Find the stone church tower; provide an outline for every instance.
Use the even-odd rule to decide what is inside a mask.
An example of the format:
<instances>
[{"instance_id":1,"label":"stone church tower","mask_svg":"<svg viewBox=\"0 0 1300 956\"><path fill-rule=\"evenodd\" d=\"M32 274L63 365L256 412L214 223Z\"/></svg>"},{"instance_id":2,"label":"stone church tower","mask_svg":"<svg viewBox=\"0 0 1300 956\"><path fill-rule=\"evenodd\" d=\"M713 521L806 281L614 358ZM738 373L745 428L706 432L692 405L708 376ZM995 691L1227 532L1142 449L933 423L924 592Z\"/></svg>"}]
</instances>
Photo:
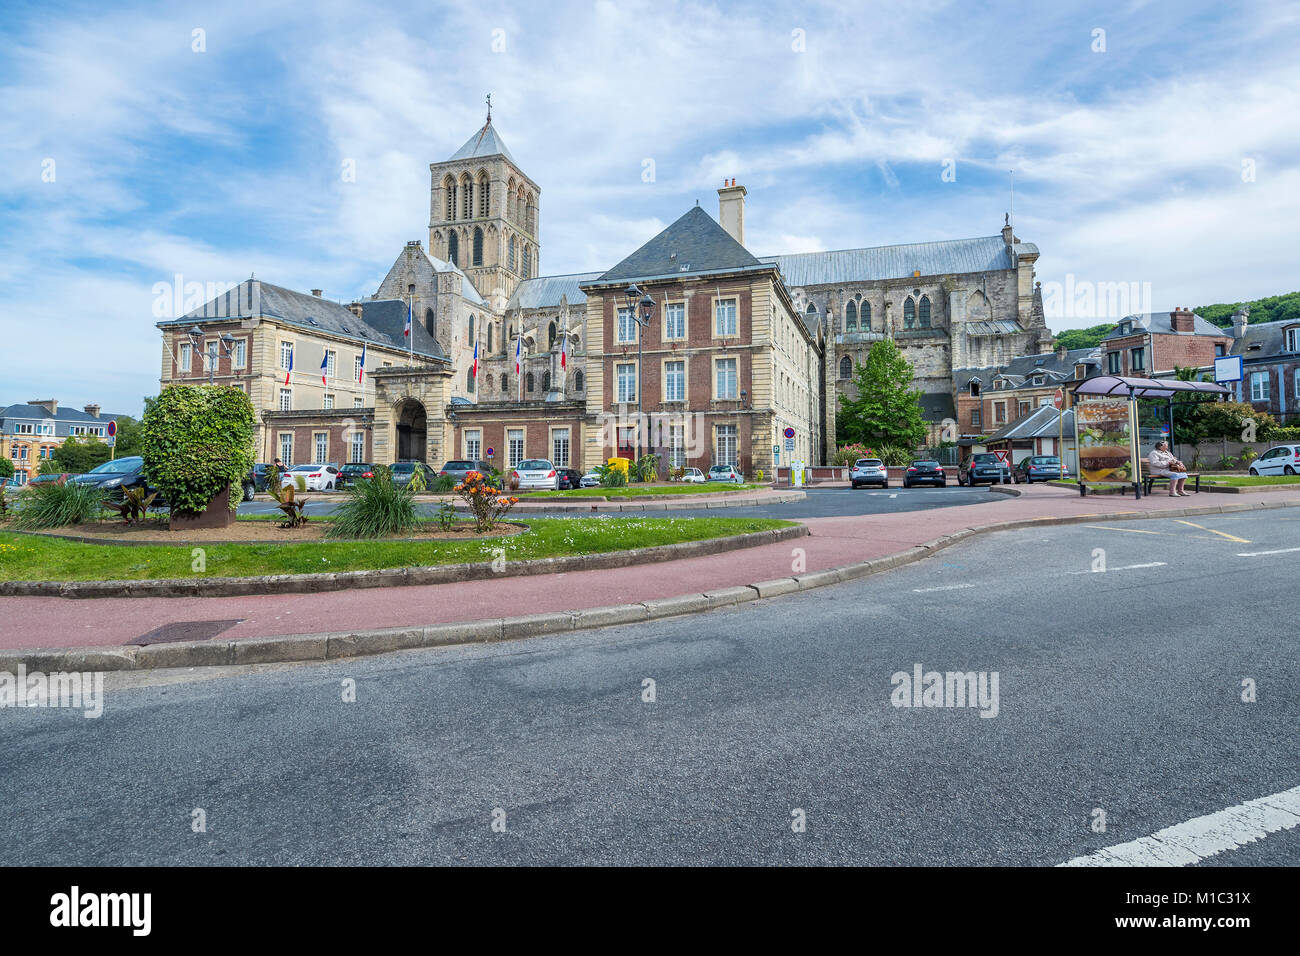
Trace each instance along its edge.
<instances>
[{"instance_id":1,"label":"stone church tower","mask_svg":"<svg viewBox=\"0 0 1300 956\"><path fill-rule=\"evenodd\" d=\"M457 152L443 162L430 164L431 179L430 254L457 265L471 280L490 308L500 315L521 280L539 275L540 243L539 238L540 188L522 172L492 125L490 108L485 123Z\"/></svg>"}]
</instances>

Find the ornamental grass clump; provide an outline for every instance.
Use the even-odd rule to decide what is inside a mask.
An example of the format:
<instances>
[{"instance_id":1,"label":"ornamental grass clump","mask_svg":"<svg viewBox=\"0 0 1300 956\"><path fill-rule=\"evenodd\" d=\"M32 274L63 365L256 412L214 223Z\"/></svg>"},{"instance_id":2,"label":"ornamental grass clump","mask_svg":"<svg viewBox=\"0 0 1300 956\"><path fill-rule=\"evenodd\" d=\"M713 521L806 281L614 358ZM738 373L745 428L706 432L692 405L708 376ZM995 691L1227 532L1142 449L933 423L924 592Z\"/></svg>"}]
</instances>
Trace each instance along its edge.
<instances>
[{"instance_id":1,"label":"ornamental grass clump","mask_svg":"<svg viewBox=\"0 0 1300 956\"><path fill-rule=\"evenodd\" d=\"M104 499L103 491L92 485L69 482L38 484L27 490L27 499L17 513L15 527L24 530L37 530L85 523L97 519L100 515Z\"/></svg>"},{"instance_id":2,"label":"ornamental grass clump","mask_svg":"<svg viewBox=\"0 0 1300 956\"><path fill-rule=\"evenodd\" d=\"M471 470L460 484L456 485L455 491L467 504L475 520L475 531L480 534L493 530L499 520L505 516L518 501L517 497L505 495L502 490L489 483L482 473Z\"/></svg>"},{"instance_id":3,"label":"ornamental grass clump","mask_svg":"<svg viewBox=\"0 0 1300 956\"><path fill-rule=\"evenodd\" d=\"M347 498L336 511L328 532L328 537L359 538L383 538L412 531L417 525L414 480L403 487L394 483L389 468L375 468L374 478L357 480L347 486Z\"/></svg>"}]
</instances>

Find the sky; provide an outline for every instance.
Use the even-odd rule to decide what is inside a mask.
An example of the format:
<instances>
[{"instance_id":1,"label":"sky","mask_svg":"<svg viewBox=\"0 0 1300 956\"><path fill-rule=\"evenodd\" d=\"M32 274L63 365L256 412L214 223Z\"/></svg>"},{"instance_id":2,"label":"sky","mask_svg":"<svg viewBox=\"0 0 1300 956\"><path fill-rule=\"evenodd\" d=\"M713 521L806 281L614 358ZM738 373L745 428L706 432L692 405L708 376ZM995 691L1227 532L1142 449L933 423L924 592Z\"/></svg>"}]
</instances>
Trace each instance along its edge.
<instances>
[{"instance_id":1,"label":"sky","mask_svg":"<svg viewBox=\"0 0 1300 956\"><path fill-rule=\"evenodd\" d=\"M747 186L746 245L756 256L997 234L1013 198L1016 236L1036 245L1053 330L1119 319L1087 294L1102 283L1134 284L1135 302L1156 310L1246 300L1300 289L1295 262L1300 219L1300 3L1163 2L1029 4L1017 2L723 3L623 0L564 3L252 3L2 3L0 63L0 404L47 398L138 416L143 396L157 393L162 341L155 322L176 315L173 285L259 279L345 301L373 294L406 241L428 236L430 162L446 159L481 126L490 91L494 126L524 172L540 186L541 274L604 271L698 202L713 216L724 176Z\"/></svg>"}]
</instances>

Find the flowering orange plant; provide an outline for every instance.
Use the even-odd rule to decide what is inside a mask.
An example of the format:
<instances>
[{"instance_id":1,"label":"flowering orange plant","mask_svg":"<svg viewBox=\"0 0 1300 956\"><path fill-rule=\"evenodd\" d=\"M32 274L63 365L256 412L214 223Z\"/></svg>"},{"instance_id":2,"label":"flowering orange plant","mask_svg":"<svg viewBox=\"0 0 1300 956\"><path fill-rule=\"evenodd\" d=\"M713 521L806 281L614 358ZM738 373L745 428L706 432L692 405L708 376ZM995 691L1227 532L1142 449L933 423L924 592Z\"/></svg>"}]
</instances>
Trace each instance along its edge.
<instances>
[{"instance_id":1,"label":"flowering orange plant","mask_svg":"<svg viewBox=\"0 0 1300 956\"><path fill-rule=\"evenodd\" d=\"M497 522L518 502L519 498L504 495L501 489L494 488L481 472L473 471L467 473L464 480L455 487L455 492L464 499L475 518L477 532L482 533L492 530Z\"/></svg>"}]
</instances>

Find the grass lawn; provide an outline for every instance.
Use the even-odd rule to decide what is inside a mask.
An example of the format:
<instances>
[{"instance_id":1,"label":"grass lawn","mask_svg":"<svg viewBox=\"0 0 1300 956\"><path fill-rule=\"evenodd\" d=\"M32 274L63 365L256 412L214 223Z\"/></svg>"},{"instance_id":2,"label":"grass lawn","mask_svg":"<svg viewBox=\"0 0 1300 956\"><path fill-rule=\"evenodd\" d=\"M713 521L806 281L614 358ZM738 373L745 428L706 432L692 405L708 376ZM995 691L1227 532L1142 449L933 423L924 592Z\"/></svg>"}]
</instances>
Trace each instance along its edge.
<instances>
[{"instance_id":1,"label":"grass lawn","mask_svg":"<svg viewBox=\"0 0 1300 956\"><path fill-rule=\"evenodd\" d=\"M1300 484L1300 475L1289 476L1285 475L1255 476L1232 475L1226 476L1202 477L1202 483L1221 485L1232 487L1242 487L1268 485Z\"/></svg>"},{"instance_id":2,"label":"grass lawn","mask_svg":"<svg viewBox=\"0 0 1300 956\"><path fill-rule=\"evenodd\" d=\"M496 548L504 548L507 560L601 553L742 534L789 526L794 522L746 518L662 518L593 517L577 519L529 519L530 530L521 534L487 541L377 542L315 542L295 544L210 545L205 548L206 576L218 577L331 572L491 561ZM81 543L0 531L0 578L7 580L138 580L194 577L192 547L168 545L128 547Z\"/></svg>"},{"instance_id":3,"label":"grass lawn","mask_svg":"<svg viewBox=\"0 0 1300 956\"><path fill-rule=\"evenodd\" d=\"M546 497L631 497L661 495L704 494L770 488L768 485L714 482L709 484L678 483L667 485L645 485L635 484L620 488L587 488L557 491L539 491L516 493L522 500Z\"/></svg>"}]
</instances>

